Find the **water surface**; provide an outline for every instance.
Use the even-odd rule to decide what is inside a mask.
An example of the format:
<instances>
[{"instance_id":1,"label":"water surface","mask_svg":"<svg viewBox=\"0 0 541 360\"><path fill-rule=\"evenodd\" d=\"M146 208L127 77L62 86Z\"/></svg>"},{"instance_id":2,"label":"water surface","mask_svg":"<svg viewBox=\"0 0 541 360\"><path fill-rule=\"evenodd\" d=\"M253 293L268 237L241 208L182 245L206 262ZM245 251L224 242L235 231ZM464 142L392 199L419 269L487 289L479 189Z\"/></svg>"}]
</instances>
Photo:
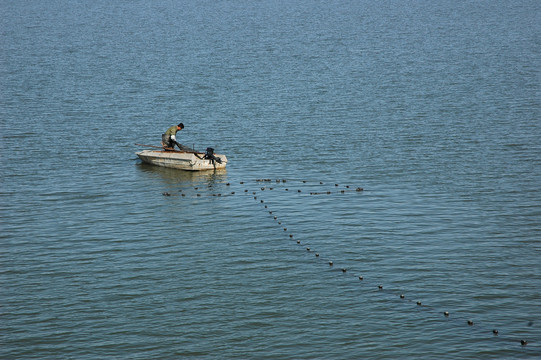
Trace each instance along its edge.
<instances>
[{"instance_id":1,"label":"water surface","mask_svg":"<svg viewBox=\"0 0 541 360\"><path fill-rule=\"evenodd\" d=\"M541 235L540 6L538 1L381 1L231 1L85 2L57 0L2 3L0 56L1 186L0 357L10 359L37 358L263 358L418 359L537 358L540 354ZM211 146L229 158L227 172L194 174L148 166L136 159L137 143L158 145L162 131L181 121L187 126L179 135L181 143L201 149Z\"/></svg>"}]
</instances>

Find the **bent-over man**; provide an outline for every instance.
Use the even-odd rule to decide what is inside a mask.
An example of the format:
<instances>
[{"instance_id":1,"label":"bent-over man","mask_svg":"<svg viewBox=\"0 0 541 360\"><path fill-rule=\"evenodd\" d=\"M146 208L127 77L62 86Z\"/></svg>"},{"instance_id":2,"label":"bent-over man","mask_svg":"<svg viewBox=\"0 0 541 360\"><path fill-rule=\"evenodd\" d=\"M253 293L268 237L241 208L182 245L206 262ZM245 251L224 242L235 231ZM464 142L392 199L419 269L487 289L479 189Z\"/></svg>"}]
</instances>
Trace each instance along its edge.
<instances>
[{"instance_id":1,"label":"bent-over man","mask_svg":"<svg viewBox=\"0 0 541 360\"><path fill-rule=\"evenodd\" d=\"M172 126L163 134L162 135L162 145L165 147L173 148L176 144L180 150L184 150L183 149L182 145L177 142L176 137L176 133L184 128L184 127L183 123L178 123L180 124Z\"/></svg>"}]
</instances>

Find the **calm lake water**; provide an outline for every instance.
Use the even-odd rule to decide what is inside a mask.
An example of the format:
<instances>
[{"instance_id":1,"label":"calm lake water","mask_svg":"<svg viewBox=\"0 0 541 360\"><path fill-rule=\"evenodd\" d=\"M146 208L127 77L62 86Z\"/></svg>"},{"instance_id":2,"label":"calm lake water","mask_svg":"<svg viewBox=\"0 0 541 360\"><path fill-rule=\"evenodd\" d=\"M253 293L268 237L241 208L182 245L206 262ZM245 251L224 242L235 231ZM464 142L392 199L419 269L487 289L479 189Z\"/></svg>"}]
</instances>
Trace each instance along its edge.
<instances>
[{"instance_id":1,"label":"calm lake water","mask_svg":"<svg viewBox=\"0 0 541 360\"><path fill-rule=\"evenodd\" d=\"M0 227L0 359L147 359L151 358L268 359L524 359L541 357L541 3L537 1L277 1L107 1L2 1L0 27L1 214ZM227 171L195 174L143 165L136 157L137 143L158 145L162 132L181 121L187 126L177 135L183 144L228 155Z\"/></svg>"}]
</instances>

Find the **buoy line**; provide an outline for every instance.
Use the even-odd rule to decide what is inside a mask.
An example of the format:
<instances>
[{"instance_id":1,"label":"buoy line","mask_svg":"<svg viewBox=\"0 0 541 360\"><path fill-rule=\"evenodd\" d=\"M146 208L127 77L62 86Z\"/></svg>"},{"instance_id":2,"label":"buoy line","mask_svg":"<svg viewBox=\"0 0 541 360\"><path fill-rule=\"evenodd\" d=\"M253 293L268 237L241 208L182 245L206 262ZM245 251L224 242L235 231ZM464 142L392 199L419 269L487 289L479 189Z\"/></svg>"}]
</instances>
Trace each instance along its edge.
<instances>
[{"instance_id":1,"label":"buoy line","mask_svg":"<svg viewBox=\"0 0 541 360\"><path fill-rule=\"evenodd\" d=\"M268 205L264 205L264 209L273 216L273 220L278 222L290 240L295 238L295 243L305 249L306 253L311 254L319 261L326 263L331 270L354 278L363 285L363 289L369 289L372 293L384 294L401 302L414 304L415 308L427 311L441 318L445 321L453 321L458 325L463 324L471 329L475 329L480 336L489 334L501 341L518 344L524 347L528 345L528 341L524 339L520 339L500 333L500 329L486 327L478 324L471 318L465 318L462 316L456 316L448 311L442 311L424 303L420 300L411 298L397 289L386 289L383 284L378 284L376 289L375 283L367 279L366 274L360 272L349 268L345 265L337 266L333 260L322 255L307 241L303 241L296 239L292 231L283 225L273 210L268 210ZM310 195L330 194L338 192L327 191L325 192L311 192ZM256 182L261 182L272 183L271 179L257 179ZM277 180L274 182L284 184L292 181L284 180ZM361 187L354 187L356 192L363 191ZM259 198L259 204L264 204L265 200ZM261 192L268 189L265 187L260 187ZM292 192L301 193L301 189ZM343 189L338 193L346 193ZM284 189L289 192L289 187ZM338 188L339 184L333 184ZM325 183L319 182L320 186ZM529 346L533 351L533 346ZM349 189L350 185L345 187ZM302 182L307 184L307 181Z\"/></svg>"},{"instance_id":2,"label":"buoy line","mask_svg":"<svg viewBox=\"0 0 541 360\"><path fill-rule=\"evenodd\" d=\"M479 323L473 318L466 318L460 315L457 316L448 310L439 310L395 288L388 288L380 282L375 282L370 274L342 264L336 264L334 259L329 258L319 252L309 241L298 239L291 230L278 215L275 210L269 208L268 203L264 200L265 193L277 190L284 190L290 194L306 196L354 193L361 193L365 191L362 187L336 184L319 181L311 181L295 179L254 179L257 188L247 188L247 181L239 181L240 185L245 185L240 194L252 197L271 218L287 237L291 241L306 254L320 262L325 263L327 268L344 276L350 276L364 291L380 295L384 295L405 304L411 304L412 309L427 311L447 322L451 321L458 325L463 325L470 330L476 331L481 337L489 335L497 340L521 345L522 348L527 348L534 351L539 349L535 342L507 335L500 329L486 327L483 322ZM194 196L198 198L203 195L198 190L204 190L200 187L192 187L196 192L189 192L185 189L163 192L162 196ZM228 191L221 193L208 192L204 194L209 197L216 197L225 198L236 195L237 191ZM298 187L299 183L303 186L315 186L317 191L304 191ZM328 188L324 191L318 190L323 186ZM229 188L231 183L224 184ZM213 186L209 186L208 190Z\"/></svg>"}]
</instances>

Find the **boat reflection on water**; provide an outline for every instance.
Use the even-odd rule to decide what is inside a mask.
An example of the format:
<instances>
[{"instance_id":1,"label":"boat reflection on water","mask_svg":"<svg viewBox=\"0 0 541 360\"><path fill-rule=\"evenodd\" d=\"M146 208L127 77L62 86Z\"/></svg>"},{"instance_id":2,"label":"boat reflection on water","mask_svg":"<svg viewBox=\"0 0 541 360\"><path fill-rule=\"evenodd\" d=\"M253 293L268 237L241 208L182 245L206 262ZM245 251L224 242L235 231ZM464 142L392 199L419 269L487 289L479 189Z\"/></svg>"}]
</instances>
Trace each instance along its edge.
<instances>
[{"instance_id":1,"label":"boat reflection on water","mask_svg":"<svg viewBox=\"0 0 541 360\"><path fill-rule=\"evenodd\" d=\"M226 182L227 178L227 170L225 169L194 171L186 171L170 168L156 166L142 162L138 162L137 167L147 180L160 178L163 182L172 187L199 186L206 186L211 187L216 184Z\"/></svg>"}]
</instances>

